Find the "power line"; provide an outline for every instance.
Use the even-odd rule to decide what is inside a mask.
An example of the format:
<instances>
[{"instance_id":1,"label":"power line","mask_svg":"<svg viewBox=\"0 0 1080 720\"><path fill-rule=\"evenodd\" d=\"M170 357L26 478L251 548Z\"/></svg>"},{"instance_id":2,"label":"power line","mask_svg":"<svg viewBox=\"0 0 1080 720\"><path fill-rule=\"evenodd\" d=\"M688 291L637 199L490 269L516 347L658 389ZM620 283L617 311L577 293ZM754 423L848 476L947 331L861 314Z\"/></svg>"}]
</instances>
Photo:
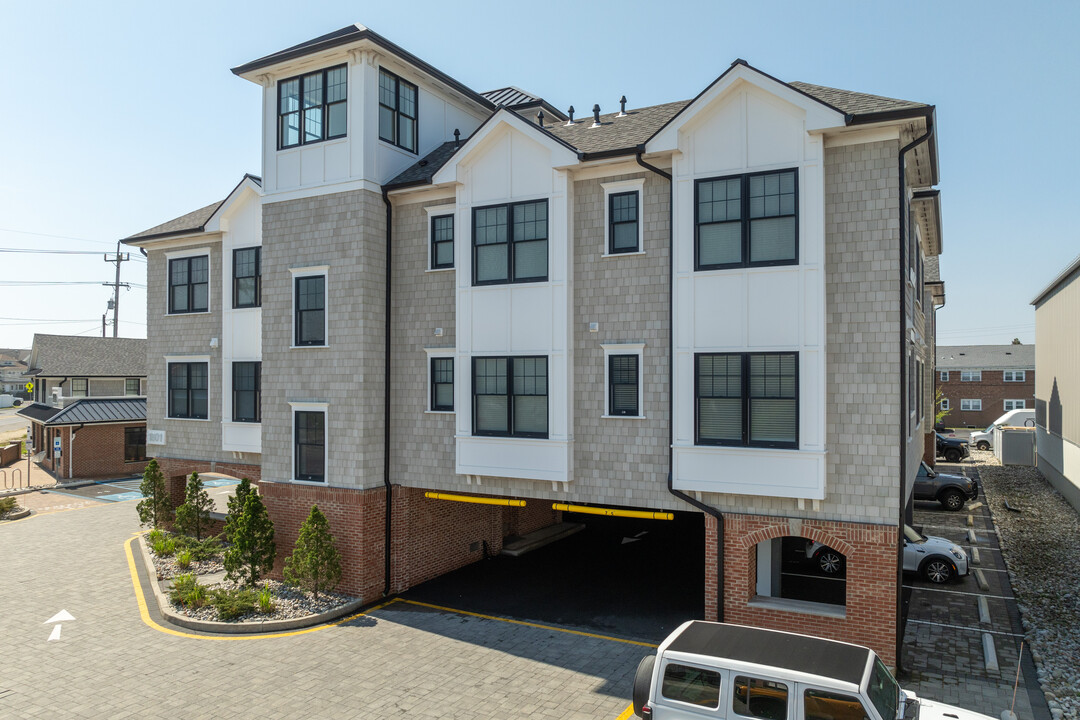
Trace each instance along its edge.
<instances>
[{"instance_id":1,"label":"power line","mask_svg":"<svg viewBox=\"0 0 1080 720\"><path fill-rule=\"evenodd\" d=\"M100 251L88 251L68 250L46 249L18 248L6 247L0 249L0 253L40 254L71 255L99 255L104 254ZM135 256L130 259L145 263L146 259L140 256Z\"/></svg>"},{"instance_id":2,"label":"power line","mask_svg":"<svg viewBox=\"0 0 1080 720\"><path fill-rule=\"evenodd\" d=\"M43 233L4 228L0 228L0 232L5 232L51 238L72 240L84 242L88 242L113 246L116 241L107 241L84 238Z\"/></svg>"},{"instance_id":3,"label":"power line","mask_svg":"<svg viewBox=\"0 0 1080 720\"><path fill-rule=\"evenodd\" d=\"M0 286L20 287L43 286L62 286L85 285L93 285L98 286L102 285L113 286L113 282L75 281L16 281L0 280ZM147 285L136 283L121 283L135 287L145 289Z\"/></svg>"}]
</instances>

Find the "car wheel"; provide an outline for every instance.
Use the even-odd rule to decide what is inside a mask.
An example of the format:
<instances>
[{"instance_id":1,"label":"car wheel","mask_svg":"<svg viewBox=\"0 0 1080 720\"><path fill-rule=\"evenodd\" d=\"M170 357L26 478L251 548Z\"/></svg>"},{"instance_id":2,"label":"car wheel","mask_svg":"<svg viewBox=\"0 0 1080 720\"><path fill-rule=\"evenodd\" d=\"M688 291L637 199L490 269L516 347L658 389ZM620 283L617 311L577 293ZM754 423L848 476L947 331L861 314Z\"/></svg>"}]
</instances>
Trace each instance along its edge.
<instances>
[{"instance_id":1,"label":"car wheel","mask_svg":"<svg viewBox=\"0 0 1080 720\"><path fill-rule=\"evenodd\" d=\"M990 448L990 444L986 441L979 441L976 446L978 450L984 451L988 451Z\"/></svg>"},{"instance_id":2,"label":"car wheel","mask_svg":"<svg viewBox=\"0 0 1080 720\"><path fill-rule=\"evenodd\" d=\"M958 490L951 489L943 492L939 497L939 501L946 510L955 511L962 509L965 503L965 498Z\"/></svg>"},{"instance_id":3,"label":"car wheel","mask_svg":"<svg viewBox=\"0 0 1080 720\"><path fill-rule=\"evenodd\" d=\"M637 668L633 684L633 691L632 695L633 711L638 717L642 717L642 709L648 702L652 679L653 671L656 659L656 655L648 655L641 660Z\"/></svg>"},{"instance_id":4,"label":"car wheel","mask_svg":"<svg viewBox=\"0 0 1080 720\"><path fill-rule=\"evenodd\" d=\"M844 557L839 553L830 549L826 549L818 552L814 557L821 571L828 575L835 575L842 571L844 563Z\"/></svg>"},{"instance_id":5,"label":"car wheel","mask_svg":"<svg viewBox=\"0 0 1080 720\"><path fill-rule=\"evenodd\" d=\"M939 558L931 558L925 562L922 569L922 573L925 579L936 584L942 584L947 582L952 578L953 574L951 564L946 560Z\"/></svg>"},{"instance_id":6,"label":"car wheel","mask_svg":"<svg viewBox=\"0 0 1080 720\"><path fill-rule=\"evenodd\" d=\"M961 454L959 450L954 448L950 448L945 451L944 455L946 460L951 463L956 463L960 462L961 458Z\"/></svg>"}]
</instances>

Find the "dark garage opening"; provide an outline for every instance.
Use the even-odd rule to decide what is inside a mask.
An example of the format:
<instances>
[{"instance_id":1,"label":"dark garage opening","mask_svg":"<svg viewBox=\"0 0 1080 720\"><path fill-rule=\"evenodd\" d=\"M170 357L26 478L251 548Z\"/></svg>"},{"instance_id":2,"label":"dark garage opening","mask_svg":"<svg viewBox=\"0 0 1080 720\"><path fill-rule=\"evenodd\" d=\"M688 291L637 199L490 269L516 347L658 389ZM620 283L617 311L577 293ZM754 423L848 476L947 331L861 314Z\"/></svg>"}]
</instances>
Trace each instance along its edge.
<instances>
[{"instance_id":1,"label":"dark garage opening","mask_svg":"<svg viewBox=\"0 0 1080 720\"><path fill-rule=\"evenodd\" d=\"M672 521L634 519L566 513L563 521L585 524L583 531L518 557L494 556L412 588L403 597L467 611L568 626L601 633L658 642L685 620L702 618L704 607L704 515L678 511Z\"/></svg>"}]
</instances>

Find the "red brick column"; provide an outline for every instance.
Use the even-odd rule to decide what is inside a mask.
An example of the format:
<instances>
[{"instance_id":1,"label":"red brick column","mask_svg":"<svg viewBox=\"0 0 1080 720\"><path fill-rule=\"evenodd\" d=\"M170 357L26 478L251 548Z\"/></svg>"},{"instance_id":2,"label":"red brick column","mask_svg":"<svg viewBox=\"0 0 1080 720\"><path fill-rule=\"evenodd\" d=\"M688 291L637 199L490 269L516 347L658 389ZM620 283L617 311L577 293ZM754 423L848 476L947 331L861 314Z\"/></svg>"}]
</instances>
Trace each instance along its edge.
<instances>
[{"instance_id":1,"label":"red brick column","mask_svg":"<svg viewBox=\"0 0 1080 720\"><path fill-rule=\"evenodd\" d=\"M705 549L704 564L704 619L714 621L718 619L718 524L716 518L708 514L704 514L704 543ZM725 577L727 572L725 559Z\"/></svg>"}]
</instances>

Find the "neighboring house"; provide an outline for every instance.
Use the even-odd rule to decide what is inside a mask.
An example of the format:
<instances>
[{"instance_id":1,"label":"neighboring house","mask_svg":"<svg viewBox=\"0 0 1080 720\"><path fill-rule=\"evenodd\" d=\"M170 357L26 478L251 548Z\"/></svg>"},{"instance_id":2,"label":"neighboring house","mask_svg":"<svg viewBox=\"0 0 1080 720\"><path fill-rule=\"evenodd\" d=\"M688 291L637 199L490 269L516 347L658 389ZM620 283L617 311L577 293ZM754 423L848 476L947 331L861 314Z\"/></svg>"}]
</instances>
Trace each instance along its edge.
<instances>
[{"instance_id":1,"label":"neighboring house","mask_svg":"<svg viewBox=\"0 0 1080 720\"><path fill-rule=\"evenodd\" d=\"M937 386L942 394L941 407L950 411L942 422L949 427L985 428L1007 411L1034 407L1036 345L996 345L938 346L937 351Z\"/></svg>"},{"instance_id":2,"label":"neighboring house","mask_svg":"<svg viewBox=\"0 0 1080 720\"><path fill-rule=\"evenodd\" d=\"M34 382L33 402L17 412L31 421L34 451L44 453L41 465L60 479L109 476L141 473L146 463L146 341L142 339L65 336L36 334L23 382Z\"/></svg>"},{"instance_id":3,"label":"neighboring house","mask_svg":"<svg viewBox=\"0 0 1080 720\"><path fill-rule=\"evenodd\" d=\"M23 376L27 368L26 363L21 359L25 356L23 351L0 349L0 393L13 394L25 393L25 386L26 380Z\"/></svg>"},{"instance_id":4,"label":"neighboring house","mask_svg":"<svg viewBox=\"0 0 1080 720\"><path fill-rule=\"evenodd\" d=\"M944 296L939 277L924 285L924 262L941 251L933 106L776 79L738 59L694 99L570 120L537 97L512 88L479 94L359 24L233 69L263 88L263 180L247 176L226 200L125 240L148 252L149 446L178 494L186 473L209 470L257 479L284 554L313 503L327 514L345 564L342 587L369 602L498 552L506 536L523 535L562 520L553 502L620 511L667 511L694 527L699 547L671 546L672 557L693 553L700 569L702 617L813 633L869 645L893 664L899 639L899 525L910 510L912 482L930 430L933 312ZM813 580L783 570L781 561L816 539L847 560L830 598L818 597ZM466 497L463 503L427 496L438 491Z\"/></svg>"},{"instance_id":5,"label":"neighboring house","mask_svg":"<svg viewBox=\"0 0 1080 720\"><path fill-rule=\"evenodd\" d=\"M1038 469L1076 508L1080 510L1080 324L1080 257L1076 257L1032 302L1036 309L1036 349L1035 366L1039 375L1035 387L1035 398Z\"/></svg>"}]
</instances>

